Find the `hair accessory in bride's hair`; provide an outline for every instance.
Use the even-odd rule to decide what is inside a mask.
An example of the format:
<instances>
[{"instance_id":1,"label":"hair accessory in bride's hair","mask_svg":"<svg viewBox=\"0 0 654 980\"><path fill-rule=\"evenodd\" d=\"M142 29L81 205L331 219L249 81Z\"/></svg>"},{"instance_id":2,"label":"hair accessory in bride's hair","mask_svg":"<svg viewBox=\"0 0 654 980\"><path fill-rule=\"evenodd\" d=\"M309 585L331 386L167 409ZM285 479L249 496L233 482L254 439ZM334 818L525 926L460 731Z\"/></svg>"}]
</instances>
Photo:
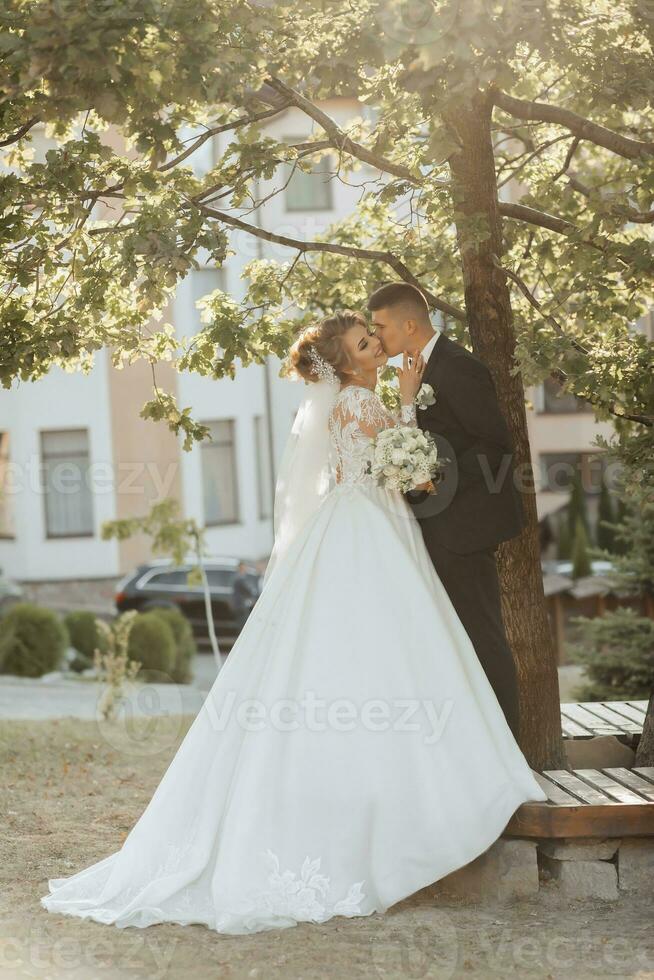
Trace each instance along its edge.
<instances>
[{"instance_id":1,"label":"hair accessory in bride's hair","mask_svg":"<svg viewBox=\"0 0 654 980\"><path fill-rule=\"evenodd\" d=\"M338 383L338 377L332 365L326 362L313 345L309 347L308 354L316 374L321 381L327 381L331 383Z\"/></svg>"}]
</instances>

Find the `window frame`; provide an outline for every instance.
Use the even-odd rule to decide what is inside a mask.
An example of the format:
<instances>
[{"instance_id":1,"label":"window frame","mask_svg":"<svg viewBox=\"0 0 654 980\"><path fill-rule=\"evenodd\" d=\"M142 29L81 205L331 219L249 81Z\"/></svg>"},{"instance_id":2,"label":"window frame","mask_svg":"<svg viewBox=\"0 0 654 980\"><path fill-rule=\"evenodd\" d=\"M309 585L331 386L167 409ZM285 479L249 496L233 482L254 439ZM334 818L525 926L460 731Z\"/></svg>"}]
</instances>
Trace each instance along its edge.
<instances>
[{"instance_id":1,"label":"window frame","mask_svg":"<svg viewBox=\"0 0 654 980\"><path fill-rule=\"evenodd\" d=\"M335 203L332 185L332 179L329 178L323 181L327 191L326 195L328 203L324 205L313 203L299 207L295 207L290 204L289 193L293 181L298 173L304 178L320 177L320 172L316 173L313 169L313 166L319 166L320 162L312 165L312 170L309 174L297 168L293 171L294 161L284 162L281 166L284 177L283 194L284 208L286 212L295 214L300 213L323 212L334 211ZM279 137L279 142L288 144L306 140L306 134L292 134ZM334 154L327 154L324 158L329 159Z\"/></svg>"},{"instance_id":2,"label":"window frame","mask_svg":"<svg viewBox=\"0 0 654 980\"><path fill-rule=\"evenodd\" d=\"M234 516L224 520L208 520L204 484L204 473L202 473L203 487L202 491L203 499L203 517L205 527L222 527L242 525L242 507L240 495L240 483L238 469L237 436L237 421L235 417L203 419L203 424L219 423L226 422L230 424L232 437L229 443L217 443L213 437L200 445L200 453L216 449L219 445L227 445L231 446L232 468L232 488L235 505L234 510ZM201 455L200 467L203 467L203 459Z\"/></svg>"},{"instance_id":3,"label":"window frame","mask_svg":"<svg viewBox=\"0 0 654 980\"><path fill-rule=\"evenodd\" d=\"M547 378L541 383L542 393L542 407L536 409L535 414L553 417L577 417L580 415L593 415L593 408L587 402L568 392L562 393L562 397L565 396L575 398L576 403L576 407L559 410L548 407L548 401L556 400L557 396L553 393L548 391L547 385L553 383L553 379Z\"/></svg>"},{"instance_id":4,"label":"window frame","mask_svg":"<svg viewBox=\"0 0 654 980\"><path fill-rule=\"evenodd\" d=\"M545 457L554 457L573 456L577 457L576 470L581 473L581 481L584 494L589 497L597 497L601 490L601 486L596 489L586 489L588 482L587 478L591 473L590 465L595 465L599 462L602 468L602 475L607 465L606 453L600 453L587 448L579 450L568 450L540 452L538 456L538 469L540 478L546 472L543 462ZM562 487L551 487L548 480L547 484L543 483L539 487L538 493L559 494L569 494L572 486Z\"/></svg>"},{"instance_id":5,"label":"window frame","mask_svg":"<svg viewBox=\"0 0 654 980\"><path fill-rule=\"evenodd\" d=\"M7 428L0 430L0 494L4 499L6 503L9 499L4 486L4 476L8 471L11 464L11 456L10 452L11 434ZM0 540L11 541L16 539L16 535L15 530L4 530L0 523ZM13 527L13 520L8 522L6 526ZM13 518L13 509L11 509L11 515Z\"/></svg>"},{"instance_id":6,"label":"window frame","mask_svg":"<svg viewBox=\"0 0 654 980\"><path fill-rule=\"evenodd\" d=\"M91 463L90 432L88 426L76 426L72 427L63 427L39 429L40 466L40 492L42 500L45 540L62 540L95 538L95 509L93 505L93 493L87 486L90 496L91 508L91 529L87 531L53 532L49 529L47 499L47 494L45 490L46 459L54 458L58 456L71 458L68 453L51 453L46 457L44 449L44 437L51 434L59 433L82 432L86 434L86 441L87 447L86 456L88 465L87 470Z\"/></svg>"}]
</instances>

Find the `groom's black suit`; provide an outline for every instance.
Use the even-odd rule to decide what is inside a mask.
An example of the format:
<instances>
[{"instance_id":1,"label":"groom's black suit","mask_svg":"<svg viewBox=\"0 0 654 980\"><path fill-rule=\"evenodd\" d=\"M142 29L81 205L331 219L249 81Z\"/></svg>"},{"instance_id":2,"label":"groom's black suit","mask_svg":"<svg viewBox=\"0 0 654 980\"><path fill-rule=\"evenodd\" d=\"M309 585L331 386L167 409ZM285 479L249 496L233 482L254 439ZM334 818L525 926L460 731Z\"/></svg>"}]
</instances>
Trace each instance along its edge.
<instances>
[{"instance_id":1,"label":"groom's black suit","mask_svg":"<svg viewBox=\"0 0 654 980\"><path fill-rule=\"evenodd\" d=\"M492 376L485 364L459 344L440 334L430 355L421 382L433 386L436 404L417 411L418 426L434 435L441 457L450 457L435 496L415 491L406 496L420 525L430 558L471 640L516 739L519 733L519 705L516 671L503 624L495 551L498 544L518 534L524 525L522 504L514 483L513 444L505 421L501 413Z\"/></svg>"}]
</instances>

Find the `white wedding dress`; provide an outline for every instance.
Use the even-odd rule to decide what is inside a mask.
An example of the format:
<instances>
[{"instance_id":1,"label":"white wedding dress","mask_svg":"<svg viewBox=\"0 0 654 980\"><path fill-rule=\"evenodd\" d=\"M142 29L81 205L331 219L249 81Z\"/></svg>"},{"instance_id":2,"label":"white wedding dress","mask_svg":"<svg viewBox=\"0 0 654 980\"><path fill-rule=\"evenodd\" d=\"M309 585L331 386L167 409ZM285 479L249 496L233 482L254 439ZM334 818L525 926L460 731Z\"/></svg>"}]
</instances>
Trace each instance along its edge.
<instances>
[{"instance_id":1,"label":"white wedding dress","mask_svg":"<svg viewBox=\"0 0 654 980\"><path fill-rule=\"evenodd\" d=\"M365 473L365 453L376 430L398 422L370 389L352 386L339 393L329 421L338 481L276 564L246 624L152 798L119 850L70 877L53 879L41 903L47 910L122 926L146 927L157 922L201 923L221 933L241 934L381 911L475 859L499 837L515 810L524 802L547 799L513 737L489 681L429 559L418 524L402 495L379 489Z\"/></svg>"}]
</instances>

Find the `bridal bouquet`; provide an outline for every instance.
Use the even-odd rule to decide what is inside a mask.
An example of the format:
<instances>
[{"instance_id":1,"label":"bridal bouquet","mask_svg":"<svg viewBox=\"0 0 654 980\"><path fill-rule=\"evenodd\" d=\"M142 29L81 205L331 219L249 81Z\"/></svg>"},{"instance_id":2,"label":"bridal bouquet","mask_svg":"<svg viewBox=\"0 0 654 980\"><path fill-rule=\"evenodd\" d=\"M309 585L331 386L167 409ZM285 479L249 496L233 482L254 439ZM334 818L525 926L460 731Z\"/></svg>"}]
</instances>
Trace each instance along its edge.
<instances>
[{"instance_id":1,"label":"bridal bouquet","mask_svg":"<svg viewBox=\"0 0 654 980\"><path fill-rule=\"evenodd\" d=\"M430 492L435 492L431 480L441 468L442 464L438 457L437 447L431 435L411 426L398 426L380 430L372 443L366 472L374 477L378 484L389 490L395 490L405 493L422 484L431 483Z\"/></svg>"}]
</instances>

